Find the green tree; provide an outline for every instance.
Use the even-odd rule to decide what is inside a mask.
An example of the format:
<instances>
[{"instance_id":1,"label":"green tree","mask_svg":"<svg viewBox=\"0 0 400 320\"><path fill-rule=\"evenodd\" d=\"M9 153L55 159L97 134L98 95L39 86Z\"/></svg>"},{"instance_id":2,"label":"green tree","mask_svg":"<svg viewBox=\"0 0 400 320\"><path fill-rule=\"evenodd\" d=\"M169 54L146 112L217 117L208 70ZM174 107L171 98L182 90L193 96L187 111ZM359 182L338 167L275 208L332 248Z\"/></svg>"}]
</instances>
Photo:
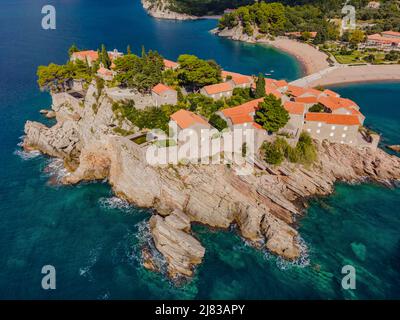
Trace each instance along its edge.
<instances>
[{"instance_id":1,"label":"green tree","mask_svg":"<svg viewBox=\"0 0 400 320\"><path fill-rule=\"evenodd\" d=\"M317 104L316 104L311 107L310 106L309 112L323 112L325 111L325 107L321 104L319 103Z\"/></svg>"},{"instance_id":2,"label":"green tree","mask_svg":"<svg viewBox=\"0 0 400 320\"><path fill-rule=\"evenodd\" d=\"M68 53L70 58L74 52L78 52L80 51L76 45L74 44L69 48Z\"/></svg>"},{"instance_id":3,"label":"green tree","mask_svg":"<svg viewBox=\"0 0 400 320\"><path fill-rule=\"evenodd\" d=\"M111 64L111 60L109 56L106 48L104 44L101 46L101 50L99 58L100 62L102 63L105 68L110 68Z\"/></svg>"},{"instance_id":4,"label":"green tree","mask_svg":"<svg viewBox=\"0 0 400 320\"><path fill-rule=\"evenodd\" d=\"M150 51L142 57L133 54L124 56L119 58L114 61L115 65L114 69L117 73L115 79L125 86L135 88L143 93L149 93L155 85L161 82L162 78L162 74L164 67L162 56L155 51Z\"/></svg>"},{"instance_id":5,"label":"green tree","mask_svg":"<svg viewBox=\"0 0 400 320\"><path fill-rule=\"evenodd\" d=\"M39 87L43 90L48 90L56 92L65 90L67 86L68 81L70 81L73 77L74 70L73 69L73 64L74 63L70 62L66 65L59 65L52 63L47 66L39 66L37 72L38 80L37 80Z\"/></svg>"},{"instance_id":6,"label":"green tree","mask_svg":"<svg viewBox=\"0 0 400 320\"><path fill-rule=\"evenodd\" d=\"M221 131L227 128L228 127L227 122L218 115L214 113L215 114L212 114L209 120L209 123L215 128L220 131Z\"/></svg>"},{"instance_id":7,"label":"green tree","mask_svg":"<svg viewBox=\"0 0 400 320\"><path fill-rule=\"evenodd\" d=\"M180 84L187 87L192 90L196 90L204 86L218 83L222 80L221 77L221 68L213 61L208 61L200 59L193 55L189 55L181 55L178 59L179 64L179 68L177 76Z\"/></svg>"},{"instance_id":8,"label":"green tree","mask_svg":"<svg viewBox=\"0 0 400 320\"><path fill-rule=\"evenodd\" d=\"M255 98L261 98L265 96L266 94L265 86L266 84L264 76L260 73L257 79L256 84L255 94Z\"/></svg>"},{"instance_id":9,"label":"green tree","mask_svg":"<svg viewBox=\"0 0 400 320\"><path fill-rule=\"evenodd\" d=\"M127 53L128 55L132 54L130 45L128 45L127 48Z\"/></svg>"},{"instance_id":10,"label":"green tree","mask_svg":"<svg viewBox=\"0 0 400 320\"><path fill-rule=\"evenodd\" d=\"M361 30L357 29L353 31L352 31L349 36L349 40L350 44L357 45L365 40L365 33Z\"/></svg>"},{"instance_id":11,"label":"green tree","mask_svg":"<svg viewBox=\"0 0 400 320\"><path fill-rule=\"evenodd\" d=\"M263 128L269 132L277 132L286 125L290 118L289 114L286 109L284 109L282 105L281 100L276 98L274 95L270 94L264 100L264 102L261 102L258 109L256 113L255 119L256 123L260 124Z\"/></svg>"},{"instance_id":12,"label":"green tree","mask_svg":"<svg viewBox=\"0 0 400 320\"><path fill-rule=\"evenodd\" d=\"M284 155L282 151L275 143L265 142L262 147L262 149L264 156L264 160L268 163L274 165L279 165L283 162L284 158Z\"/></svg>"}]
</instances>

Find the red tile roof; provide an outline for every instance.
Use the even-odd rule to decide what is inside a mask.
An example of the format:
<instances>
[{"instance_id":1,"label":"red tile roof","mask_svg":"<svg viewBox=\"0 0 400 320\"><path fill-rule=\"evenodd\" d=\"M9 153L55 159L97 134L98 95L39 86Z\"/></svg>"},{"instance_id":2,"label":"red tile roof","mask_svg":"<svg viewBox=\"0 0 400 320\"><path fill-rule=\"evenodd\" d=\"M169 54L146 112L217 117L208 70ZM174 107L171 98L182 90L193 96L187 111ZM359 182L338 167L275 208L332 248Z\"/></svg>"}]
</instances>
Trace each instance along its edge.
<instances>
[{"instance_id":1,"label":"red tile roof","mask_svg":"<svg viewBox=\"0 0 400 320\"><path fill-rule=\"evenodd\" d=\"M100 67L97 72L99 74L107 76L113 76L113 72L110 70L103 67Z\"/></svg>"},{"instance_id":2,"label":"red tile roof","mask_svg":"<svg viewBox=\"0 0 400 320\"><path fill-rule=\"evenodd\" d=\"M281 99L282 97L282 93L280 92L276 89L271 88L271 87L266 85L265 89L266 95L270 95L270 94L274 95L277 99Z\"/></svg>"},{"instance_id":3,"label":"red tile roof","mask_svg":"<svg viewBox=\"0 0 400 320\"><path fill-rule=\"evenodd\" d=\"M306 97L297 97L295 98L295 102L303 103L308 104L317 104L318 102L318 98L314 96L310 96Z\"/></svg>"},{"instance_id":4,"label":"red tile roof","mask_svg":"<svg viewBox=\"0 0 400 320\"><path fill-rule=\"evenodd\" d=\"M386 31L382 32L382 35L385 35L395 37L400 37L400 32L390 31Z\"/></svg>"},{"instance_id":5,"label":"red tile roof","mask_svg":"<svg viewBox=\"0 0 400 320\"><path fill-rule=\"evenodd\" d=\"M358 116L356 115L330 114L332 113L307 113L305 119L306 121L315 122L323 122L328 124L345 125L360 125L360 121Z\"/></svg>"},{"instance_id":6,"label":"red tile roof","mask_svg":"<svg viewBox=\"0 0 400 320\"><path fill-rule=\"evenodd\" d=\"M170 69L174 69L178 67L179 65L178 63L170 60L164 59L163 62L164 60L164 64L165 68Z\"/></svg>"},{"instance_id":7,"label":"red tile roof","mask_svg":"<svg viewBox=\"0 0 400 320\"><path fill-rule=\"evenodd\" d=\"M280 81L275 81L274 84L279 88L285 87L288 86L288 82L284 80L278 80Z\"/></svg>"},{"instance_id":8,"label":"red tile roof","mask_svg":"<svg viewBox=\"0 0 400 320\"><path fill-rule=\"evenodd\" d=\"M231 115L230 118L232 122L232 124L236 125L239 124L249 123L254 121L253 117L248 114L238 114L236 115Z\"/></svg>"},{"instance_id":9,"label":"red tile roof","mask_svg":"<svg viewBox=\"0 0 400 320\"><path fill-rule=\"evenodd\" d=\"M180 128L185 129L190 127L196 124L201 124L210 127L209 123L201 117L198 115L192 112L182 109L181 109L170 116L171 119L177 123Z\"/></svg>"},{"instance_id":10,"label":"red tile roof","mask_svg":"<svg viewBox=\"0 0 400 320\"><path fill-rule=\"evenodd\" d=\"M158 84L154 87L152 89L153 92L159 95L167 91L175 91L174 89L161 83Z\"/></svg>"},{"instance_id":11,"label":"red tile roof","mask_svg":"<svg viewBox=\"0 0 400 320\"><path fill-rule=\"evenodd\" d=\"M291 85L290 86L289 84L287 93L288 93L295 97L298 97L304 94L307 90L305 88L297 86Z\"/></svg>"},{"instance_id":12,"label":"red tile roof","mask_svg":"<svg viewBox=\"0 0 400 320\"><path fill-rule=\"evenodd\" d=\"M289 113L290 114L299 115L303 115L305 111L305 107L304 103L292 102L288 101L286 102L285 102L283 106Z\"/></svg>"},{"instance_id":13,"label":"red tile roof","mask_svg":"<svg viewBox=\"0 0 400 320\"><path fill-rule=\"evenodd\" d=\"M322 96L318 98L318 102L322 104L333 111L340 108L351 109L359 106L353 101L349 99L337 97L327 96L329 97L323 96Z\"/></svg>"},{"instance_id":14,"label":"red tile roof","mask_svg":"<svg viewBox=\"0 0 400 320\"><path fill-rule=\"evenodd\" d=\"M331 90L327 89L326 89L322 92L328 96L339 97L341 96L337 93Z\"/></svg>"},{"instance_id":15,"label":"red tile roof","mask_svg":"<svg viewBox=\"0 0 400 320\"><path fill-rule=\"evenodd\" d=\"M370 35L366 38L370 41L380 42L382 43L389 44L394 43L399 44L400 42L400 38L383 37L381 34L372 34L374 35Z\"/></svg>"},{"instance_id":16,"label":"red tile roof","mask_svg":"<svg viewBox=\"0 0 400 320\"><path fill-rule=\"evenodd\" d=\"M206 93L210 95L215 94L231 91L234 89L230 83L219 83L217 84L206 86L203 88L206 92Z\"/></svg>"},{"instance_id":17,"label":"red tile roof","mask_svg":"<svg viewBox=\"0 0 400 320\"><path fill-rule=\"evenodd\" d=\"M226 71L222 71L221 74L222 78L226 79L229 75L232 79L232 80L235 84L236 85L249 84L253 82L253 78L251 76L243 75L238 73Z\"/></svg>"},{"instance_id":18,"label":"red tile roof","mask_svg":"<svg viewBox=\"0 0 400 320\"><path fill-rule=\"evenodd\" d=\"M94 61L98 59L98 52L93 50L85 50L87 51L83 51L75 52L71 55L75 58L82 60L86 60L86 58L90 59L90 60Z\"/></svg>"},{"instance_id":19,"label":"red tile roof","mask_svg":"<svg viewBox=\"0 0 400 320\"><path fill-rule=\"evenodd\" d=\"M222 112L224 116L229 117L240 114L247 114L254 113L258 107L259 103L264 101L264 98L259 98L235 107L222 110Z\"/></svg>"}]
</instances>

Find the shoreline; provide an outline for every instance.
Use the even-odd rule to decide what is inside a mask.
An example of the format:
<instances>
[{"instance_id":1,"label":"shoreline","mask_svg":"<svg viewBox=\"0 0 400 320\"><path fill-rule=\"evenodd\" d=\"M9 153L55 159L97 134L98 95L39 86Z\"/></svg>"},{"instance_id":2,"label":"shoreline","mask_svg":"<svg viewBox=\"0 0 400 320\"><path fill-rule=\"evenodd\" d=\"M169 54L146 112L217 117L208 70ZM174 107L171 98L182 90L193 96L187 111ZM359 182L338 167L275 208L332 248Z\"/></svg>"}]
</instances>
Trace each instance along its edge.
<instances>
[{"instance_id":1,"label":"shoreline","mask_svg":"<svg viewBox=\"0 0 400 320\"><path fill-rule=\"evenodd\" d=\"M259 41L258 43L269 45L274 48L286 53L294 57L300 63L303 74L305 76L321 71L329 67L330 65L328 61L329 56L310 45L295 40L284 38L277 38L276 40L264 41Z\"/></svg>"},{"instance_id":2,"label":"shoreline","mask_svg":"<svg viewBox=\"0 0 400 320\"><path fill-rule=\"evenodd\" d=\"M323 74L320 78L307 82L307 86L311 87L324 86L338 86L347 84L370 83L375 83L379 82L383 83L400 82L400 64L394 65L371 65L353 66L341 65L336 69L328 73Z\"/></svg>"}]
</instances>

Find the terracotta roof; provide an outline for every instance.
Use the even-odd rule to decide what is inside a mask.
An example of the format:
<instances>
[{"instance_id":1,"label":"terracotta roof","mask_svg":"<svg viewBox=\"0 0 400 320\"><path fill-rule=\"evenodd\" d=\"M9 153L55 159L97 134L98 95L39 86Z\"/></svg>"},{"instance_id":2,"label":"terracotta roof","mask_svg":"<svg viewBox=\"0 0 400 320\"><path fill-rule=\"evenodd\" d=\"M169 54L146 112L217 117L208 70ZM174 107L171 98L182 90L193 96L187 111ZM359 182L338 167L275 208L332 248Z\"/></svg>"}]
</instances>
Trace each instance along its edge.
<instances>
[{"instance_id":1,"label":"terracotta roof","mask_svg":"<svg viewBox=\"0 0 400 320\"><path fill-rule=\"evenodd\" d=\"M88 50L84 51L75 52L71 55L74 57L81 60L86 60L84 59L89 58L93 61L94 61L98 59L98 52L93 50Z\"/></svg>"},{"instance_id":2,"label":"terracotta roof","mask_svg":"<svg viewBox=\"0 0 400 320\"><path fill-rule=\"evenodd\" d=\"M210 94L215 94L231 91L234 89L230 83L219 83L213 85L205 86L204 89L205 90L207 94L212 95Z\"/></svg>"},{"instance_id":3,"label":"terracotta roof","mask_svg":"<svg viewBox=\"0 0 400 320\"><path fill-rule=\"evenodd\" d=\"M307 113L305 119L306 121L317 122L323 122L328 124L347 125L360 125L360 121L358 116L356 115L330 114L332 113Z\"/></svg>"},{"instance_id":4,"label":"terracotta roof","mask_svg":"<svg viewBox=\"0 0 400 320\"><path fill-rule=\"evenodd\" d=\"M165 59L163 60L165 68L172 69L176 68L180 65L178 63L170 60Z\"/></svg>"},{"instance_id":5,"label":"terracotta roof","mask_svg":"<svg viewBox=\"0 0 400 320\"><path fill-rule=\"evenodd\" d=\"M288 86L288 91L286 91L295 97L298 97L304 94L307 90L305 88L297 86L291 85Z\"/></svg>"},{"instance_id":6,"label":"terracotta roof","mask_svg":"<svg viewBox=\"0 0 400 320\"><path fill-rule=\"evenodd\" d=\"M229 76L233 79L232 80L235 84L236 85L247 84L252 83L253 78L251 76L243 75L238 73L226 71L222 71L221 74L222 78L225 79Z\"/></svg>"},{"instance_id":7,"label":"terracotta roof","mask_svg":"<svg viewBox=\"0 0 400 320\"><path fill-rule=\"evenodd\" d=\"M396 38L384 37L380 34L372 34L374 35L370 35L366 38L370 41L372 41L384 43L388 44L395 43L399 44L400 42L400 38Z\"/></svg>"},{"instance_id":8,"label":"terracotta roof","mask_svg":"<svg viewBox=\"0 0 400 320\"><path fill-rule=\"evenodd\" d=\"M318 102L322 104L333 111L340 108L351 109L355 107L358 107L356 103L353 101L349 99L337 97L328 96L323 96L318 98Z\"/></svg>"},{"instance_id":9,"label":"terracotta roof","mask_svg":"<svg viewBox=\"0 0 400 320\"><path fill-rule=\"evenodd\" d=\"M158 84L154 87L152 89L153 92L159 95L167 91L175 91L174 89L161 83Z\"/></svg>"},{"instance_id":10,"label":"terracotta roof","mask_svg":"<svg viewBox=\"0 0 400 320\"><path fill-rule=\"evenodd\" d=\"M280 88L288 86L288 82L284 80L278 80L280 81L275 81L274 84L278 87Z\"/></svg>"},{"instance_id":11,"label":"terracotta roof","mask_svg":"<svg viewBox=\"0 0 400 320\"><path fill-rule=\"evenodd\" d=\"M386 35L396 37L400 37L400 32L390 31L386 31L382 32L382 35Z\"/></svg>"},{"instance_id":12,"label":"terracotta roof","mask_svg":"<svg viewBox=\"0 0 400 320\"><path fill-rule=\"evenodd\" d=\"M210 127L210 125L208 122L198 115L192 112L182 109L181 109L170 116L171 119L176 122L179 127L183 129L189 128L190 127L196 124L201 124Z\"/></svg>"},{"instance_id":13,"label":"terracotta roof","mask_svg":"<svg viewBox=\"0 0 400 320\"><path fill-rule=\"evenodd\" d=\"M102 75L109 76L113 76L113 72L110 70L103 67L100 67L97 72L98 73Z\"/></svg>"},{"instance_id":14,"label":"terracotta roof","mask_svg":"<svg viewBox=\"0 0 400 320\"><path fill-rule=\"evenodd\" d=\"M280 92L276 89L271 88L271 87L266 85L265 89L266 95L272 94L273 95L278 99L281 99L282 97L282 93Z\"/></svg>"},{"instance_id":15,"label":"terracotta roof","mask_svg":"<svg viewBox=\"0 0 400 320\"><path fill-rule=\"evenodd\" d=\"M327 89L326 89L322 92L328 96L339 97L341 96L337 93L331 90Z\"/></svg>"},{"instance_id":16,"label":"terracotta roof","mask_svg":"<svg viewBox=\"0 0 400 320\"><path fill-rule=\"evenodd\" d=\"M290 114L303 115L305 111L305 107L304 103L292 102L289 101L285 102L283 106L289 113Z\"/></svg>"},{"instance_id":17,"label":"terracotta roof","mask_svg":"<svg viewBox=\"0 0 400 320\"><path fill-rule=\"evenodd\" d=\"M318 102L318 98L314 96L310 96L306 97L297 97L295 98L295 102L303 103L308 104L317 104Z\"/></svg>"},{"instance_id":18,"label":"terracotta roof","mask_svg":"<svg viewBox=\"0 0 400 320\"><path fill-rule=\"evenodd\" d=\"M263 130L263 127L259 124L255 122L252 123L252 124L254 128Z\"/></svg>"},{"instance_id":19,"label":"terracotta roof","mask_svg":"<svg viewBox=\"0 0 400 320\"><path fill-rule=\"evenodd\" d=\"M229 117L240 114L247 114L254 113L258 107L259 103L264 101L264 98L260 98L248 102L238 106L231 108L225 109L221 111L224 115L224 116Z\"/></svg>"},{"instance_id":20,"label":"terracotta roof","mask_svg":"<svg viewBox=\"0 0 400 320\"><path fill-rule=\"evenodd\" d=\"M317 97L321 95L322 93L321 91L316 89L310 88L305 88L305 93L302 95L309 94Z\"/></svg>"},{"instance_id":21,"label":"terracotta roof","mask_svg":"<svg viewBox=\"0 0 400 320\"><path fill-rule=\"evenodd\" d=\"M237 124L249 123L254 121L253 117L248 114L238 114L236 115L232 115L229 117L232 122L232 124L236 125Z\"/></svg>"}]
</instances>

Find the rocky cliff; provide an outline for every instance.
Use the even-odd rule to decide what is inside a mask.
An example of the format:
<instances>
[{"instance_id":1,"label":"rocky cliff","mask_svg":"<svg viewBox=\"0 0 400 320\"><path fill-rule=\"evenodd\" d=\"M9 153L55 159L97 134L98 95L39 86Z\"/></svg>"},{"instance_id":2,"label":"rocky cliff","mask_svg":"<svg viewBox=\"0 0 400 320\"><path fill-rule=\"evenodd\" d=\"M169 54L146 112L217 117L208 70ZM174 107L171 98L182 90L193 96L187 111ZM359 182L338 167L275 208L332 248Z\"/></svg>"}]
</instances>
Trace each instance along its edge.
<instances>
[{"instance_id":1,"label":"rocky cliff","mask_svg":"<svg viewBox=\"0 0 400 320\"><path fill-rule=\"evenodd\" d=\"M141 0L142 4L144 8L150 16L160 19L177 20L192 20L199 19L199 17L194 16L186 14L174 12L169 9L169 4L167 0Z\"/></svg>"},{"instance_id":2,"label":"rocky cliff","mask_svg":"<svg viewBox=\"0 0 400 320\"><path fill-rule=\"evenodd\" d=\"M217 228L227 228L234 224L242 236L261 249L266 249L289 260L298 259L301 254L300 237L295 227L297 218L302 217L304 198L330 194L336 181L356 182L368 179L387 184L394 179L400 179L400 159L389 155L381 150L358 149L343 145L324 143L318 145L319 162L309 168L286 163L272 174L262 170L248 176L237 176L231 168L225 165L202 165L152 166L146 163L145 149L126 138L115 134L113 129L118 121L111 110L112 101L103 93L99 98L92 84L83 103L71 104L64 94L53 95L53 109L57 117L57 124L50 128L38 123L28 121L25 126L24 148L28 150L39 150L51 156L62 158L70 172L64 179L65 184L75 184L81 181L107 178L115 193L135 205L155 209L155 213L149 222L154 241L153 245L165 258L169 275L173 278L192 275L195 266L201 262L205 253L201 244L191 232L190 223L196 222ZM152 266L151 259L147 253L145 266Z\"/></svg>"}]
</instances>

